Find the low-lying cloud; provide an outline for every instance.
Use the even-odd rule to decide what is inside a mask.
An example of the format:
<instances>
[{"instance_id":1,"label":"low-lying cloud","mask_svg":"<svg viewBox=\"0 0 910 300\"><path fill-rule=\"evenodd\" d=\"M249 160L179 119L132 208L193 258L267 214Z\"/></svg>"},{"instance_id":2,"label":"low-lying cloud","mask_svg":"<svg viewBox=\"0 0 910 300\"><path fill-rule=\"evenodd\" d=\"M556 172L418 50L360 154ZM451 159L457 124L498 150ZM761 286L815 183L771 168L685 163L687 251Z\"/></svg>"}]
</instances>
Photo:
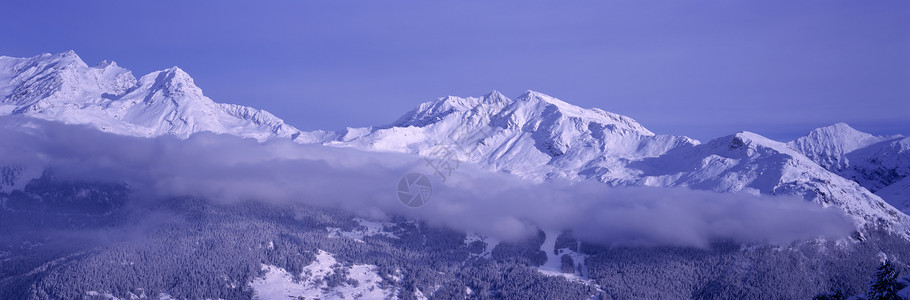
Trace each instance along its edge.
<instances>
[{"instance_id":1,"label":"low-lying cloud","mask_svg":"<svg viewBox=\"0 0 910 300\"><path fill-rule=\"evenodd\" d=\"M675 188L616 188L593 182L559 182L533 183L504 174L492 173L463 165L444 183L435 179L433 195L428 204L417 208L405 207L396 197L396 187L400 177L409 172L432 173L423 160L412 155L368 152L315 145L300 145L287 141L258 142L254 140L204 133L182 140L169 136L150 139L119 136L103 133L90 128L15 117L0 118L0 164L38 168L53 167L59 176L90 180L125 182L146 197L194 196L219 201L253 200L280 203L295 203L340 208L369 217L400 215L459 230L483 233L504 240L513 240L534 234L539 227L548 230L571 230L583 240L605 244L704 246L716 239L779 242L810 238L843 236L854 230L852 223L839 210L820 207L797 198L721 193Z\"/></svg>"}]
</instances>

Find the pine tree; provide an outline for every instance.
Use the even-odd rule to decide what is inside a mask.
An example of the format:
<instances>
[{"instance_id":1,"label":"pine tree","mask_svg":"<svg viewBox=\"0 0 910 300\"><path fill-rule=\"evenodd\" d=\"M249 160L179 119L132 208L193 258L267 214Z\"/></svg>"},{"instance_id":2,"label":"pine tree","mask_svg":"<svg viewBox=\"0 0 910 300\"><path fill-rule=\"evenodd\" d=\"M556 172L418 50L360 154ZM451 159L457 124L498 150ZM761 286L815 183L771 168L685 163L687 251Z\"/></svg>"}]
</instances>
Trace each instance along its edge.
<instances>
[{"instance_id":1,"label":"pine tree","mask_svg":"<svg viewBox=\"0 0 910 300\"><path fill-rule=\"evenodd\" d=\"M891 262L886 260L877 270L870 283L869 291L867 293L867 298L870 300L901 300L896 293L901 289L905 286L897 280L899 275L895 267Z\"/></svg>"}]
</instances>

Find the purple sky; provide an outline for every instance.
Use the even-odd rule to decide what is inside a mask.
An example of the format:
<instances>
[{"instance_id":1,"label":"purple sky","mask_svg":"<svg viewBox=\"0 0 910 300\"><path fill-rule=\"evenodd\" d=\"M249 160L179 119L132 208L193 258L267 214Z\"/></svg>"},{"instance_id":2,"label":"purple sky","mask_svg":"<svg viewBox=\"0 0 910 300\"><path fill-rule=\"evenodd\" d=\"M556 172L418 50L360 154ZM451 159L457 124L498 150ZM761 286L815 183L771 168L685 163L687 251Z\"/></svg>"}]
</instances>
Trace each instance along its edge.
<instances>
[{"instance_id":1,"label":"purple sky","mask_svg":"<svg viewBox=\"0 0 910 300\"><path fill-rule=\"evenodd\" d=\"M530 88L584 107L596 107L633 117L656 133L681 134L704 140L747 129L781 141L793 138L814 128L842 121L864 131L881 134L910 134L910 1L661 1L656 4L624 1L579 1L571 5L553 1L463 1L435 2L419 1L270 1L244 2L122 1L88 2L6 1L0 23L0 55L21 57L73 49L89 64L110 58L138 75L176 65L190 73L205 93L216 101L242 104L266 109L303 130L386 124L423 101L447 95L478 96L495 89L513 97Z\"/></svg>"}]
</instances>

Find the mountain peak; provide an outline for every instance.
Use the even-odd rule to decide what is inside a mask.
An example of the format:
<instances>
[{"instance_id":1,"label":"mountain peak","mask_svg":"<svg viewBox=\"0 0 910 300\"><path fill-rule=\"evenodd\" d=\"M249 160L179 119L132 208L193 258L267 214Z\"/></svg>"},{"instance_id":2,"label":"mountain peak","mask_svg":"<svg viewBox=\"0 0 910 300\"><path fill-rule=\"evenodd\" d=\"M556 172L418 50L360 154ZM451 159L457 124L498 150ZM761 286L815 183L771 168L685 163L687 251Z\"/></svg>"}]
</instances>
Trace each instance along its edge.
<instances>
[{"instance_id":1,"label":"mountain peak","mask_svg":"<svg viewBox=\"0 0 910 300\"><path fill-rule=\"evenodd\" d=\"M910 211L906 206L908 202L906 197L892 192L902 189L900 185L901 179L910 178L910 145L910 138L904 138L900 135L886 136L878 136L856 130L844 123L837 123L813 130L806 135L788 143L792 147L822 167L845 178L855 181L870 191L874 192L890 203L905 210Z\"/></svg>"},{"instance_id":2,"label":"mountain peak","mask_svg":"<svg viewBox=\"0 0 910 300\"><path fill-rule=\"evenodd\" d=\"M849 125L843 122L838 122L831 125L823 127L821 128L830 127L846 128L853 129Z\"/></svg>"},{"instance_id":3,"label":"mountain peak","mask_svg":"<svg viewBox=\"0 0 910 300\"><path fill-rule=\"evenodd\" d=\"M833 135L842 136L870 136L872 135L855 129L847 124L843 122L839 122L834 124L822 127L817 128L812 130L809 134L824 135L835 136Z\"/></svg>"},{"instance_id":4,"label":"mountain peak","mask_svg":"<svg viewBox=\"0 0 910 300\"><path fill-rule=\"evenodd\" d=\"M534 128L542 124L551 124L561 119L568 118L565 122L572 122L587 129L588 123L594 123L593 127L626 130L639 134L650 136L655 135L631 118L597 109L587 109L573 105L551 96L535 91L529 90L513 100L494 90L480 98L449 96L421 104L392 123L391 127L405 127L412 126L423 127L440 121L453 114L468 118L480 117L488 120L497 119L495 126L523 126L530 121ZM459 113L473 111L467 114Z\"/></svg>"},{"instance_id":5,"label":"mountain peak","mask_svg":"<svg viewBox=\"0 0 910 300\"><path fill-rule=\"evenodd\" d=\"M497 90L493 90L484 96L487 97L506 97L499 91Z\"/></svg>"},{"instance_id":6,"label":"mountain peak","mask_svg":"<svg viewBox=\"0 0 910 300\"><path fill-rule=\"evenodd\" d=\"M845 155L858 149L889 139L890 137L877 136L857 130L853 128L845 123L840 122L828 126L817 128L811 131L806 135L788 143L790 146L824 167L833 170L846 168L849 163Z\"/></svg>"},{"instance_id":7,"label":"mountain peak","mask_svg":"<svg viewBox=\"0 0 910 300\"><path fill-rule=\"evenodd\" d=\"M102 61L98 63L95 67L96 68L102 69L110 67L119 67L115 61L109 60L102 60Z\"/></svg>"},{"instance_id":8,"label":"mountain peak","mask_svg":"<svg viewBox=\"0 0 910 300\"><path fill-rule=\"evenodd\" d=\"M485 103L506 103L511 101L511 99L510 99L497 90L494 90L489 93L483 96L483 99Z\"/></svg>"},{"instance_id":9,"label":"mountain peak","mask_svg":"<svg viewBox=\"0 0 910 300\"><path fill-rule=\"evenodd\" d=\"M192 86L196 86L195 85L193 78L186 72L182 69L176 66L174 66L160 71L165 74L169 81L176 82L191 84Z\"/></svg>"},{"instance_id":10,"label":"mountain peak","mask_svg":"<svg viewBox=\"0 0 910 300\"><path fill-rule=\"evenodd\" d=\"M55 56L63 58L68 58L81 59L76 53L74 50L65 50L67 51L60 52L54 55Z\"/></svg>"},{"instance_id":11,"label":"mountain peak","mask_svg":"<svg viewBox=\"0 0 910 300\"><path fill-rule=\"evenodd\" d=\"M517 96L516 101L532 103L543 103L545 104L554 105L561 110L565 112L577 112L588 111L588 110L566 102L559 99L540 92L535 91L531 90L527 90L518 97Z\"/></svg>"},{"instance_id":12,"label":"mountain peak","mask_svg":"<svg viewBox=\"0 0 910 300\"><path fill-rule=\"evenodd\" d=\"M747 141L752 141L763 142L770 141L770 140L756 133L748 131L740 131L732 135L736 138L738 138Z\"/></svg>"},{"instance_id":13,"label":"mountain peak","mask_svg":"<svg viewBox=\"0 0 910 300\"><path fill-rule=\"evenodd\" d=\"M54 55L50 55L50 60L57 62L58 65L62 66L77 65L75 66L87 67L87 64L72 50L68 50Z\"/></svg>"},{"instance_id":14,"label":"mountain peak","mask_svg":"<svg viewBox=\"0 0 910 300\"><path fill-rule=\"evenodd\" d=\"M537 97L544 96L549 97L549 96L543 93L532 90L526 90L517 98L524 98Z\"/></svg>"},{"instance_id":15,"label":"mountain peak","mask_svg":"<svg viewBox=\"0 0 910 300\"><path fill-rule=\"evenodd\" d=\"M161 70L164 72L178 74L182 74L180 75L185 76L189 77L189 74L184 71L184 70L177 66L172 66L172 67Z\"/></svg>"},{"instance_id":16,"label":"mountain peak","mask_svg":"<svg viewBox=\"0 0 910 300\"><path fill-rule=\"evenodd\" d=\"M26 71L31 69L35 72L46 71L50 72L73 68L85 68L89 66L72 50L66 51L54 54L47 53L27 58L12 58L19 61L17 68L20 71Z\"/></svg>"},{"instance_id":17,"label":"mountain peak","mask_svg":"<svg viewBox=\"0 0 910 300\"><path fill-rule=\"evenodd\" d=\"M178 67L174 66L160 71L154 72L143 77L140 81L150 86L151 90L162 90L167 96L172 95L189 95L197 97L202 97L202 92L200 88L196 86L192 77L187 73Z\"/></svg>"},{"instance_id":18,"label":"mountain peak","mask_svg":"<svg viewBox=\"0 0 910 300\"><path fill-rule=\"evenodd\" d=\"M773 140L756 133L748 131L741 131L731 135L716 139L722 144L728 144L730 149L739 149L741 148L756 149L760 147L772 149L779 152L795 153L784 144Z\"/></svg>"},{"instance_id":19,"label":"mountain peak","mask_svg":"<svg viewBox=\"0 0 910 300\"><path fill-rule=\"evenodd\" d=\"M54 54L44 54L27 58L3 57L0 61L0 78L11 78L0 84L0 114L16 114L73 124L90 124L104 131L129 135L149 137L168 134L184 137L202 131L231 134L263 140L275 137L292 138L300 133L297 129L285 124L282 120L267 112L237 105L218 104L205 96L188 73L176 66L147 74L137 80L129 70L120 67L111 61L104 61L93 67L88 67L73 50Z\"/></svg>"},{"instance_id":20,"label":"mountain peak","mask_svg":"<svg viewBox=\"0 0 910 300\"><path fill-rule=\"evenodd\" d=\"M90 69L73 50L54 54L47 53L27 58L16 58L8 57L0 62L0 71L7 73L5 77L10 78L4 82L0 82L0 91L5 91L3 102L16 106L15 110L21 110L37 104L40 100L72 102L79 97L80 91L86 87L99 88L94 77L86 75ZM30 109L40 109L35 106Z\"/></svg>"},{"instance_id":21,"label":"mountain peak","mask_svg":"<svg viewBox=\"0 0 910 300\"><path fill-rule=\"evenodd\" d=\"M555 104L558 104L572 105L556 98L543 93L532 90L527 90L515 99L517 100L530 101L536 100Z\"/></svg>"}]
</instances>

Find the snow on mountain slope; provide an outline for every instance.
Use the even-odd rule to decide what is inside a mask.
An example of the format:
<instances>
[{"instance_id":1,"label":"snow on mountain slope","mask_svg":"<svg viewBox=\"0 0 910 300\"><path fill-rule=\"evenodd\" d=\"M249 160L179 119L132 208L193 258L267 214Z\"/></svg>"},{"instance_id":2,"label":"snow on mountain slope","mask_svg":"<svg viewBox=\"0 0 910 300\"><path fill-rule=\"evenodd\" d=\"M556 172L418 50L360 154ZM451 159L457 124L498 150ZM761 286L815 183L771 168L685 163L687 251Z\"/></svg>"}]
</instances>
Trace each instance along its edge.
<instances>
[{"instance_id":1,"label":"snow on mountain slope","mask_svg":"<svg viewBox=\"0 0 910 300\"><path fill-rule=\"evenodd\" d=\"M349 128L340 132L301 132L268 112L238 105L219 104L204 96L188 74L176 67L150 73L137 79L128 71L109 61L90 68L72 51L54 55L46 54L28 58L0 57L0 114L15 114L76 124L88 124L102 130L120 134L149 137L170 134L184 138L196 132L208 131L264 140L271 138L288 138L301 143L316 143L369 150L412 153L424 156L442 180L461 162L476 164L489 170L505 172L536 181L558 178L573 180L594 180L617 186L681 186L726 192L738 191L796 195L825 206L834 205L843 209L861 225L904 226L907 217L864 188L829 171L843 170L843 174L872 189L883 188L907 177L907 139L872 136L839 124L816 130L805 137L787 144L779 143L751 133L742 133L716 139L705 145L687 137L654 134L631 118L597 109L584 109L545 94L529 91L512 100L495 91L482 97L447 97L421 104L390 125L372 128ZM814 162L832 168L827 170Z\"/></svg>"},{"instance_id":2,"label":"snow on mountain slope","mask_svg":"<svg viewBox=\"0 0 910 300\"><path fill-rule=\"evenodd\" d=\"M668 187L679 186L723 192L745 192L778 195L793 195L822 205L839 207L852 217L858 226L883 227L904 232L909 218L866 189L825 169L787 144L774 141L753 133L745 132L713 140L706 144L681 136L656 135L630 118L596 109L584 109L537 92L529 91L513 100L495 91L481 98L463 98L450 96L422 104L390 125L376 128L349 128L327 144L368 150L414 153L425 157L443 181L450 170L435 168L438 160L452 160L476 164L490 170L506 172L537 181L558 178L573 180L595 180L615 186L651 186ZM842 153L860 145L845 145L841 143L830 147L830 152ZM856 134L865 138L861 143L874 143L877 139Z\"/></svg>"},{"instance_id":3,"label":"snow on mountain slope","mask_svg":"<svg viewBox=\"0 0 910 300\"><path fill-rule=\"evenodd\" d=\"M836 124L815 129L806 135L788 143L792 147L803 154L827 169L834 171L846 168L849 164L846 154L858 149L883 141L896 137L889 137L877 136L856 130L845 123L836 123Z\"/></svg>"},{"instance_id":4,"label":"snow on mountain slope","mask_svg":"<svg viewBox=\"0 0 910 300\"><path fill-rule=\"evenodd\" d=\"M881 189L910 176L910 137L902 137L874 144L847 154L847 158L851 161L851 165L842 173L846 177L852 179L871 190L876 191Z\"/></svg>"},{"instance_id":5,"label":"snow on mountain slope","mask_svg":"<svg viewBox=\"0 0 910 300\"><path fill-rule=\"evenodd\" d=\"M675 147L696 145L697 141L684 137L654 134L630 118L596 109L584 109L540 93L529 91L513 100L495 91L482 97L463 98L451 96L422 104L387 127L348 129L330 144L376 151L388 151L412 153L435 159L464 161L477 164L495 171L504 171L537 181L549 178L565 178L570 179L596 177L615 172L610 178L629 178L632 174L623 174L625 161L660 155Z\"/></svg>"},{"instance_id":6,"label":"snow on mountain slope","mask_svg":"<svg viewBox=\"0 0 910 300\"><path fill-rule=\"evenodd\" d=\"M897 207L902 207L903 212L908 212L906 205L910 200L905 193L897 192L906 188L899 185L892 188L891 186L902 181L910 176L910 137L904 137L897 135L888 137L882 136L876 136L856 130L843 123L832 125L814 130L807 135L787 143L792 147L831 171L845 178L855 181Z\"/></svg>"},{"instance_id":7,"label":"snow on mountain slope","mask_svg":"<svg viewBox=\"0 0 910 300\"><path fill-rule=\"evenodd\" d=\"M265 274L261 277L254 279L250 284L256 299L381 299L396 298L394 292L383 288L382 279L377 273L375 266L359 264L343 265L336 261L332 254L319 249L316 255L316 260L303 268L297 278L280 267L265 265L261 266Z\"/></svg>"},{"instance_id":8,"label":"snow on mountain slope","mask_svg":"<svg viewBox=\"0 0 910 300\"><path fill-rule=\"evenodd\" d=\"M794 195L825 207L833 206L840 208L860 226L882 227L906 232L908 217L857 183L843 178L823 168L810 159L780 142L774 141L751 132L741 132L734 135L718 138L704 144L689 148L678 148L662 156L631 163L629 167L642 170L641 181L635 184L649 186L679 186L723 192L747 192L774 195Z\"/></svg>"},{"instance_id":9,"label":"snow on mountain slope","mask_svg":"<svg viewBox=\"0 0 910 300\"><path fill-rule=\"evenodd\" d=\"M107 61L90 68L73 51L55 54L45 54L27 58L0 57L0 115L21 114L32 117L74 124L87 124L102 130L119 134L148 137L170 134L184 138L196 132L205 131L229 134L261 140L276 137L306 140L319 133L303 133L268 112L238 105L216 103L205 96L187 73L176 67L150 73L137 79L127 70Z\"/></svg>"}]
</instances>

